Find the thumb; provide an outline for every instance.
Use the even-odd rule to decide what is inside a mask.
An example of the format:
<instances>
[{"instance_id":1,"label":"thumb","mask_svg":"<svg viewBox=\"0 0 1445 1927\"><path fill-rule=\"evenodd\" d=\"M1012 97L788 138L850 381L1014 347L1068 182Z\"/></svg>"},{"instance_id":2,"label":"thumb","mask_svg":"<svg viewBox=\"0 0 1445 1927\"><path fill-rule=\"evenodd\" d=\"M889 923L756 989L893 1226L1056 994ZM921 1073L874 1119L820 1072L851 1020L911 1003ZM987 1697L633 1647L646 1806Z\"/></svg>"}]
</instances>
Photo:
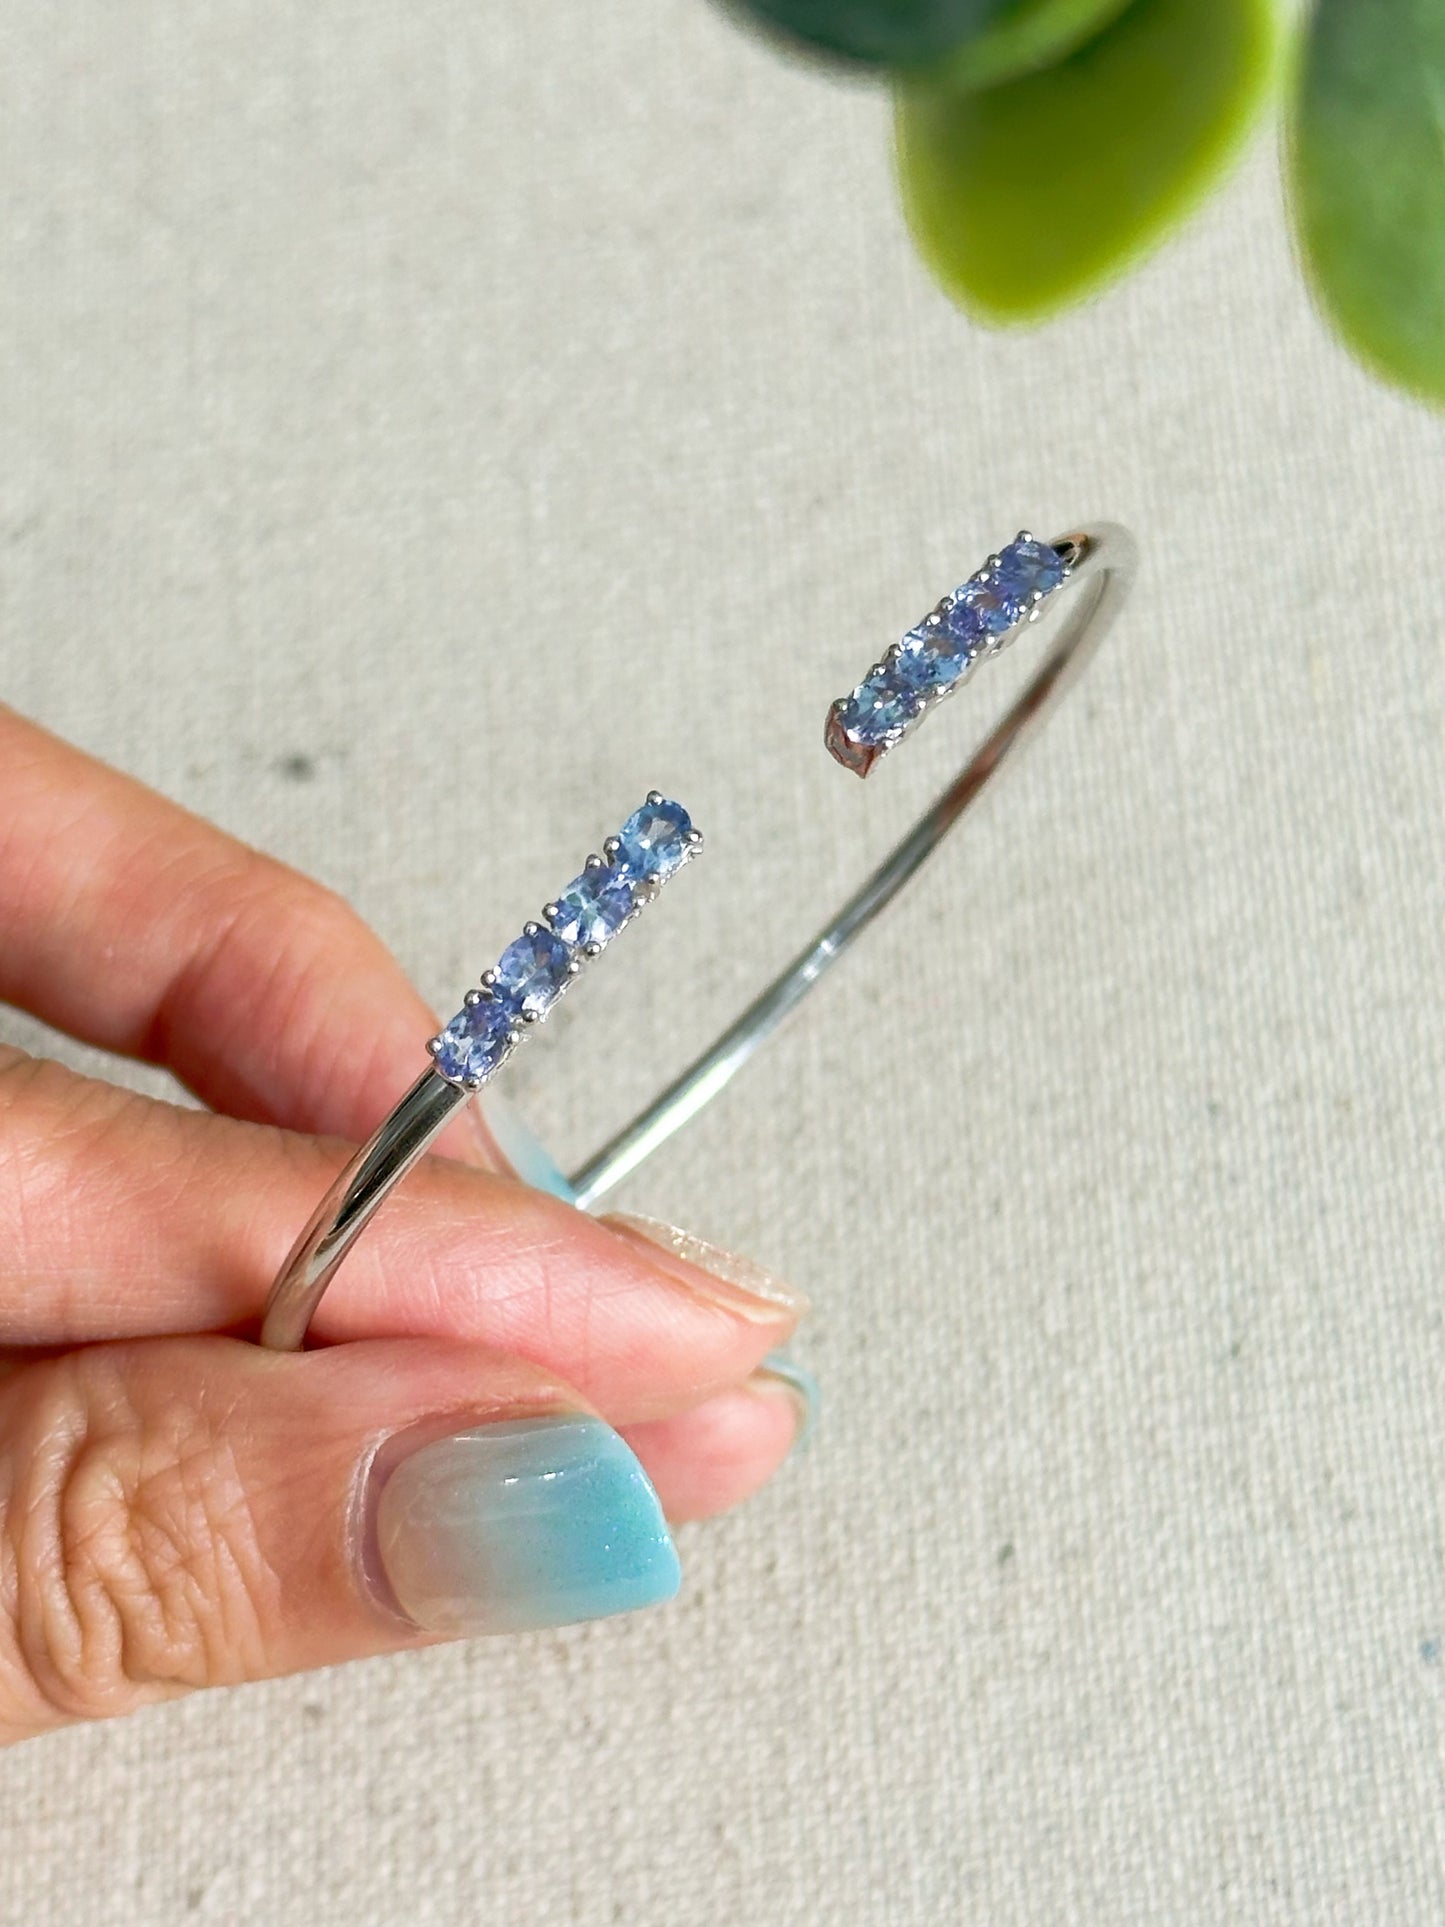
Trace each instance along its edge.
<instances>
[{"instance_id":1,"label":"thumb","mask_svg":"<svg viewBox=\"0 0 1445 1927\"><path fill-rule=\"evenodd\" d=\"M73 1720L111 1716L192 1688L254 1680L466 1633L519 1630L602 1616L670 1598L679 1583L678 1563L655 1493L630 1448L565 1386L526 1362L434 1340L366 1341L305 1354L277 1355L233 1339L201 1336L100 1345L16 1368L0 1381L0 1740L17 1739Z\"/></svg>"}]
</instances>

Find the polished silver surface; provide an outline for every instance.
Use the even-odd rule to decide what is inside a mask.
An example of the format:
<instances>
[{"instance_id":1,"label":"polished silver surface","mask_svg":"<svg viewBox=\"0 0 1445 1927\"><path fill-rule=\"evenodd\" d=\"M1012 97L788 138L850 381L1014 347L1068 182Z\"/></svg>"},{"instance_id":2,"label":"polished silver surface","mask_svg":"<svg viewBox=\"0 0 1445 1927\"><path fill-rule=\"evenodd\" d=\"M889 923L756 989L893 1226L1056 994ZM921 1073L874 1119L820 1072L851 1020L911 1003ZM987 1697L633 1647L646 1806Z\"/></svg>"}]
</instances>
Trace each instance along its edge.
<instances>
[{"instance_id":1,"label":"polished silver surface","mask_svg":"<svg viewBox=\"0 0 1445 1927\"><path fill-rule=\"evenodd\" d=\"M1100 524L1053 540L1071 562L1066 582L1037 613L1061 624L1039 670L944 791L819 934L712 1045L642 1113L569 1179L579 1204L585 1208L596 1202L713 1099L790 1015L818 981L919 870L991 778L1030 736L1094 653L1122 604L1137 562L1134 539L1120 525Z\"/></svg>"},{"instance_id":2,"label":"polished silver surface","mask_svg":"<svg viewBox=\"0 0 1445 1927\"><path fill-rule=\"evenodd\" d=\"M472 1056L447 1049L451 1025L426 1045L434 1061L336 1178L291 1251L272 1288L263 1316L261 1343L270 1349L299 1350L317 1305L350 1248L394 1186L407 1174L459 1107L503 1067L521 1038L545 1020L546 1013L583 969L657 895L667 880L701 853L704 841L683 810L653 789L643 806L673 808L681 819L681 849L674 863L648 878L634 877L630 869L615 873L630 893L627 911L602 942L574 945L551 927L562 918L563 903L554 899L544 911L545 922L524 923L523 938L538 938L546 929L568 959L566 973L542 1007L497 1007L498 969L482 970L478 987L467 991L456 1023L485 1006L498 1014L498 1029L487 1034L480 1070ZM624 846L615 835L603 845L607 860L615 858ZM603 859L592 855L583 868L590 874L603 868ZM635 812L623 829L628 831L642 812Z\"/></svg>"},{"instance_id":3,"label":"polished silver surface","mask_svg":"<svg viewBox=\"0 0 1445 1927\"><path fill-rule=\"evenodd\" d=\"M1118 525L1102 524L1054 540L1068 562L1067 580L1019 625L1020 633L1038 617L1060 624L1039 670L938 798L826 926L699 1059L570 1179L576 1202L585 1209L609 1191L716 1095L793 1012L808 992L919 870L991 778L1029 737L1099 645L1123 600L1135 566L1134 540ZM344 1257L394 1185L406 1175L479 1082L455 1082L429 1068L335 1180L284 1264L267 1303L260 1339L272 1349L299 1349L318 1303ZM495 974L486 970L467 1004L490 990ZM656 893L654 885L637 890L636 908ZM687 839L689 857L702 847L695 830ZM616 856L617 838L603 844L604 857ZM871 755L865 768L840 757L865 776L877 758ZM558 906L547 905L549 924Z\"/></svg>"},{"instance_id":4,"label":"polished silver surface","mask_svg":"<svg viewBox=\"0 0 1445 1927\"><path fill-rule=\"evenodd\" d=\"M276 1350L300 1349L312 1316L336 1269L392 1188L408 1173L458 1108L468 1100L470 1092L430 1069L423 1073L365 1146L353 1157L324 1196L284 1264L269 1297L261 1332L261 1344Z\"/></svg>"}]
</instances>

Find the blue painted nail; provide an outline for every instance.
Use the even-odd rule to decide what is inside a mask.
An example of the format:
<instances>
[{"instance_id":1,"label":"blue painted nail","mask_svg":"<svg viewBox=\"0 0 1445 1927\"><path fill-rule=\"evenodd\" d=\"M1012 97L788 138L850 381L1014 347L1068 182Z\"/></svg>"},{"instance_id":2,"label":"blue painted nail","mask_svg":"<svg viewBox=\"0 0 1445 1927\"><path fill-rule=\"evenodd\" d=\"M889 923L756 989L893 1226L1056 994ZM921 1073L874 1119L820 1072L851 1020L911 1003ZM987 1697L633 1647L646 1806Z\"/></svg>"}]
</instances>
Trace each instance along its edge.
<instances>
[{"instance_id":1,"label":"blue painted nail","mask_svg":"<svg viewBox=\"0 0 1445 1927\"><path fill-rule=\"evenodd\" d=\"M662 1602L678 1591L681 1568L656 1495L638 1460L618 1434L596 1417L571 1414L486 1425L421 1447L391 1472L378 1499L377 1546L386 1577L401 1607L420 1628L447 1636L515 1632L594 1619Z\"/></svg>"}]
</instances>

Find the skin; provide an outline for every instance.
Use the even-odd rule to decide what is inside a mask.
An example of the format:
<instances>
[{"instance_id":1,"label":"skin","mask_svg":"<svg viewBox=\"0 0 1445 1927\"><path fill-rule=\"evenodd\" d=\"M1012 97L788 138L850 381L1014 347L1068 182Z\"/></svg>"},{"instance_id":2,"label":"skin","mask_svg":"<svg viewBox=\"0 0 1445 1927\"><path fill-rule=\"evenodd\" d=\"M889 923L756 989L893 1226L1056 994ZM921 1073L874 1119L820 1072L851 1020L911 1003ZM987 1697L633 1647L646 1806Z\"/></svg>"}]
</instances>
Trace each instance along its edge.
<instances>
[{"instance_id":1,"label":"skin","mask_svg":"<svg viewBox=\"0 0 1445 1927\"><path fill-rule=\"evenodd\" d=\"M0 997L76 1038L171 1070L208 1109L183 1111L0 1047L0 1743L177 1695L425 1643L367 1585L357 1541L367 1473L378 1451L495 1419L594 1410L628 1437L674 1521L738 1505L775 1472L795 1438L794 1401L756 1368L793 1330L795 1311L741 1295L505 1175L473 1105L377 1218L321 1307L306 1354L273 1356L251 1343L268 1283L330 1177L416 1075L419 1046L436 1022L385 948L338 897L0 708Z\"/></svg>"}]
</instances>

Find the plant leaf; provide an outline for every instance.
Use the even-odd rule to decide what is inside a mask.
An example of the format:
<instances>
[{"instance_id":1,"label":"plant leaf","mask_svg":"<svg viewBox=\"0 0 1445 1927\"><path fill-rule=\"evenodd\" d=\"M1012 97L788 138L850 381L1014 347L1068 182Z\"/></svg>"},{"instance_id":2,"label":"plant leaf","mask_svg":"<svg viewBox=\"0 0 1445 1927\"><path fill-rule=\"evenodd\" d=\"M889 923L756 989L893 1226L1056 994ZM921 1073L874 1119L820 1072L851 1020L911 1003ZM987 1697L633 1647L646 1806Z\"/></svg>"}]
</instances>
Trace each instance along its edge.
<instances>
[{"instance_id":1,"label":"plant leaf","mask_svg":"<svg viewBox=\"0 0 1445 1927\"><path fill-rule=\"evenodd\" d=\"M752 15L766 24L814 47L867 64L904 68L932 61L978 31L1011 6L1013 0L729 0L732 10Z\"/></svg>"},{"instance_id":2,"label":"plant leaf","mask_svg":"<svg viewBox=\"0 0 1445 1927\"><path fill-rule=\"evenodd\" d=\"M1317 296L1354 351L1386 378L1436 402L1445 402L1445 7L1440 0L1319 0L1302 64L1291 135L1295 217Z\"/></svg>"},{"instance_id":3,"label":"plant leaf","mask_svg":"<svg viewBox=\"0 0 1445 1927\"><path fill-rule=\"evenodd\" d=\"M981 318L997 321L1037 320L1115 275L1175 226L1219 176L1240 144L1276 77L1284 20L1277 0L1134 0L1112 25L1058 65L982 92L961 93L937 82L900 82L897 121L900 177L905 209L920 249L946 288Z\"/></svg>"},{"instance_id":4,"label":"plant leaf","mask_svg":"<svg viewBox=\"0 0 1445 1927\"><path fill-rule=\"evenodd\" d=\"M958 90L974 90L993 86L1058 62L1104 28L1121 13L1130 0L1009 0L994 20L945 56L928 75Z\"/></svg>"}]
</instances>

